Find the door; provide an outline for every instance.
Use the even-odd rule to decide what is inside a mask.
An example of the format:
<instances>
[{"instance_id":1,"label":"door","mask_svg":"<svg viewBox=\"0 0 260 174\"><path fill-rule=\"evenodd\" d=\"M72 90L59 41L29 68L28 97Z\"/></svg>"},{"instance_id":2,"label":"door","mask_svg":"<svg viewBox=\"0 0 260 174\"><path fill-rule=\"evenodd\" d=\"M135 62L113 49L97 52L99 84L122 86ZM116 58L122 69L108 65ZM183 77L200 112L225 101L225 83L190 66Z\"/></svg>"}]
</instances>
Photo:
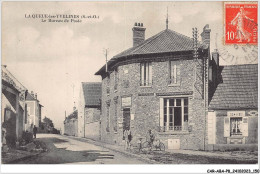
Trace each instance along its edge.
<instances>
[{"instance_id":1,"label":"door","mask_svg":"<svg viewBox=\"0 0 260 174\"><path fill-rule=\"evenodd\" d=\"M130 128L130 108L124 108L123 111L123 133L125 130L129 130Z\"/></svg>"}]
</instances>

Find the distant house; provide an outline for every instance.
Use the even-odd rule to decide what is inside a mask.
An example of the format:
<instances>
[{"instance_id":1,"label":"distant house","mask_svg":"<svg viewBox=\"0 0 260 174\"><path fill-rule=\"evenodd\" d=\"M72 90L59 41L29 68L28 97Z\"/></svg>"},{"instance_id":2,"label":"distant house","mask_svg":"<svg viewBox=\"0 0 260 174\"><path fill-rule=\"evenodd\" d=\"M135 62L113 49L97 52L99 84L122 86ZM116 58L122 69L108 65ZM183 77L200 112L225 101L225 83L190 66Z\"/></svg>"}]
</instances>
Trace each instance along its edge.
<instances>
[{"instance_id":1,"label":"distant house","mask_svg":"<svg viewBox=\"0 0 260 174\"><path fill-rule=\"evenodd\" d=\"M77 134L78 128L78 109L77 111L75 107L74 110L70 115L69 115L65 118L64 123L64 135L75 136L79 135Z\"/></svg>"},{"instance_id":2,"label":"distant house","mask_svg":"<svg viewBox=\"0 0 260 174\"><path fill-rule=\"evenodd\" d=\"M41 119L41 111L43 106L42 106L37 98L37 93L34 94L32 90L30 94L29 92L26 97L26 101L27 107L28 116L26 124L26 130L30 130L34 125L37 127L39 127Z\"/></svg>"},{"instance_id":3,"label":"distant house","mask_svg":"<svg viewBox=\"0 0 260 174\"><path fill-rule=\"evenodd\" d=\"M223 66L218 66L218 62L212 70L212 73L214 78L210 79L212 85L211 87L214 94L210 99L208 118L209 119L208 123L209 145L212 149L216 150L224 148L249 148L257 150L258 142L258 69L258 65L256 64L235 65Z\"/></svg>"},{"instance_id":4,"label":"distant house","mask_svg":"<svg viewBox=\"0 0 260 174\"><path fill-rule=\"evenodd\" d=\"M78 136L81 137L85 137L98 140L99 138L100 140L100 117L101 97L101 83L97 82L82 82L81 86L80 87L80 93L78 111Z\"/></svg>"}]
</instances>

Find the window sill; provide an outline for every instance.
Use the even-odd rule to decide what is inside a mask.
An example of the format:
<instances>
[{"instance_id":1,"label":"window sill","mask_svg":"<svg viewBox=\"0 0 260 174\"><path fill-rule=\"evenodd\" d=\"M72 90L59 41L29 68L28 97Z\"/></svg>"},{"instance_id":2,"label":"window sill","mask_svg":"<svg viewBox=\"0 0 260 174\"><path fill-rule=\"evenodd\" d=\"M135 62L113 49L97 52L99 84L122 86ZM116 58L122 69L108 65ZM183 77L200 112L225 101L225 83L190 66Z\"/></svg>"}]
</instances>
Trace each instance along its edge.
<instances>
[{"instance_id":1,"label":"window sill","mask_svg":"<svg viewBox=\"0 0 260 174\"><path fill-rule=\"evenodd\" d=\"M184 135L189 134L191 133L187 130L188 131L173 131L159 132L160 135Z\"/></svg>"},{"instance_id":2,"label":"window sill","mask_svg":"<svg viewBox=\"0 0 260 174\"><path fill-rule=\"evenodd\" d=\"M175 83L177 84L169 84L168 87L171 87L180 86L180 83Z\"/></svg>"},{"instance_id":3,"label":"window sill","mask_svg":"<svg viewBox=\"0 0 260 174\"><path fill-rule=\"evenodd\" d=\"M151 88L153 86L139 86L142 88Z\"/></svg>"}]
</instances>

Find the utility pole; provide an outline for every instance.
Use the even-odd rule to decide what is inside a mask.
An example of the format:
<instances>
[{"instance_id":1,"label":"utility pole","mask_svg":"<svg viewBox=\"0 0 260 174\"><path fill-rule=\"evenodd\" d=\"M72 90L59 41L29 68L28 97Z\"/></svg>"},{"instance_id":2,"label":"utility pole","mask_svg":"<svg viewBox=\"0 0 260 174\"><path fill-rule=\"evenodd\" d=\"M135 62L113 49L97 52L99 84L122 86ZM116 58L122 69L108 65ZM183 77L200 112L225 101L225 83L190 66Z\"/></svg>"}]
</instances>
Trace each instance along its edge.
<instances>
[{"instance_id":1,"label":"utility pole","mask_svg":"<svg viewBox=\"0 0 260 174\"><path fill-rule=\"evenodd\" d=\"M107 58L109 50L108 48L107 48L103 50L105 56L106 66L106 72L108 72L108 68L107 61L108 63Z\"/></svg>"}]
</instances>

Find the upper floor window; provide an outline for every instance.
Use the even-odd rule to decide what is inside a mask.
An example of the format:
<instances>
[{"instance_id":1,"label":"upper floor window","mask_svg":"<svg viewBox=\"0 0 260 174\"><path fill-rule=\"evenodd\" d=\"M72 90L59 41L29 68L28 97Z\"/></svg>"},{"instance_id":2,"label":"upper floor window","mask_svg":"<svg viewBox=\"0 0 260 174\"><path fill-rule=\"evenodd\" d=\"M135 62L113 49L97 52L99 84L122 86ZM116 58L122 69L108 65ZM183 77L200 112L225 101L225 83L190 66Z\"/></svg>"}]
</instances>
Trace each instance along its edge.
<instances>
[{"instance_id":1,"label":"upper floor window","mask_svg":"<svg viewBox=\"0 0 260 174\"><path fill-rule=\"evenodd\" d=\"M179 79L180 74L179 65L178 66L177 62L173 61L170 61L169 64L169 84L179 84L180 82L180 77Z\"/></svg>"},{"instance_id":2,"label":"upper floor window","mask_svg":"<svg viewBox=\"0 0 260 174\"><path fill-rule=\"evenodd\" d=\"M117 76L119 76L118 69L115 69L114 74L114 89L116 92L118 85L118 81L119 77Z\"/></svg>"},{"instance_id":3,"label":"upper floor window","mask_svg":"<svg viewBox=\"0 0 260 174\"><path fill-rule=\"evenodd\" d=\"M152 67L150 62L145 62L147 63L141 63L140 66L141 67L140 76L141 80L140 78L140 86L151 86L152 84Z\"/></svg>"}]
</instances>

